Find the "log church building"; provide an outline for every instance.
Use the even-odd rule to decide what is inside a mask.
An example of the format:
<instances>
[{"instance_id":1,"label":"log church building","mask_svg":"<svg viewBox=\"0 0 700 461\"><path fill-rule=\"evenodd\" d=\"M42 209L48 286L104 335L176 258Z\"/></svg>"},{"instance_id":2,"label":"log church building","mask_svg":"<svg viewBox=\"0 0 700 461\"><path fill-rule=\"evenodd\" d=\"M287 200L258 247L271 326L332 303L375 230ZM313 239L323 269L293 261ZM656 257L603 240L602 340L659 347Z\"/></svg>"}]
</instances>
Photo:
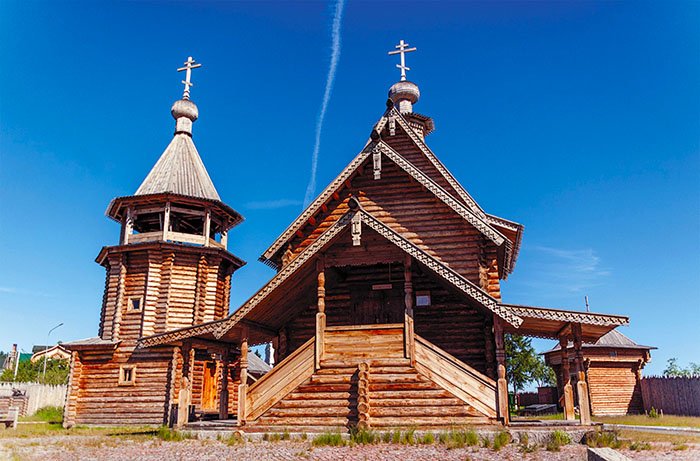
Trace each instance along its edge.
<instances>
[{"instance_id":1,"label":"log church building","mask_svg":"<svg viewBox=\"0 0 700 461\"><path fill-rule=\"evenodd\" d=\"M413 111L421 95L418 86L406 79L405 53L415 50L402 41L391 54L400 54L401 80L390 87L386 108L383 101L365 146L303 212L281 234L259 258L277 273L243 304L229 314L231 279L245 263L226 248L230 233L244 218L219 196L192 140L199 109L190 99L191 70L199 66L190 57L181 70L186 71L184 96L171 107L176 130L170 143L134 194L113 199L105 213L120 226L119 244L102 248L96 260L107 272L97 337L65 344L72 356L64 424L166 424L181 427L201 419L215 419L248 431L312 431L356 427L380 430L399 427L436 428L476 424L509 425L505 364L504 333L555 339L564 347L557 349L564 416L574 420L574 406L578 406L582 425L590 423L590 407L582 345L594 343L620 325L628 324L628 317L512 304L501 299L500 283L515 269L524 226L483 210L426 144L434 126L432 118ZM270 369L249 351L250 346L272 344L275 366Z\"/></svg>"}]
</instances>

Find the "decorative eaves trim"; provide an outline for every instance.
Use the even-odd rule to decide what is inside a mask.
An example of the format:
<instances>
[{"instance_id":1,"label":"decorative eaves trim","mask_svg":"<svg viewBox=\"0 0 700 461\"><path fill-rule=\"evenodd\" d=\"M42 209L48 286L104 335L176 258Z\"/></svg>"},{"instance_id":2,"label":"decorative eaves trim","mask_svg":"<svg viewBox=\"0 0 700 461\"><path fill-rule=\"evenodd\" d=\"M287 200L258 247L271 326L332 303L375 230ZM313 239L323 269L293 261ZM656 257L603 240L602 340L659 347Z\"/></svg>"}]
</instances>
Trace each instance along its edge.
<instances>
[{"instance_id":1,"label":"decorative eaves trim","mask_svg":"<svg viewBox=\"0 0 700 461\"><path fill-rule=\"evenodd\" d=\"M337 190L368 157L371 153L375 146L375 142L369 141L365 147L341 172L321 193L283 232L263 254L259 259L263 262L272 258L277 251L289 240L303 223L316 214L323 204L327 202ZM382 118L379 123L381 122L386 119Z\"/></svg>"},{"instance_id":2,"label":"decorative eaves trim","mask_svg":"<svg viewBox=\"0 0 700 461\"><path fill-rule=\"evenodd\" d=\"M507 307L502 305L495 299L464 277L421 249L411 242L363 210L361 212L362 222L410 255L429 269L470 297L518 329L523 321Z\"/></svg>"},{"instance_id":3,"label":"decorative eaves trim","mask_svg":"<svg viewBox=\"0 0 700 461\"><path fill-rule=\"evenodd\" d=\"M416 145L426 156L445 179L454 189L458 194L469 206L473 211L483 219L486 219L486 214L476 202L468 193L464 188L452 175L427 145L423 139L411 128L409 123L403 116L397 108L392 108L392 115L396 116L399 123L411 139Z\"/></svg>"},{"instance_id":4,"label":"decorative eaves trim","mask_svg":"<svg viewBox=\"0 0 700 461\"><path fill-rule=\"evenodd\" d=\"M218 324L226 320L227 319L224 319L187 327L138 339L137 348L143 348L156 346L169 343L204 334L213 334Z\"/></svg>"},{"instance_id":5,"label":"decorative eaves trim","mask_svg":"<svg viewBox=\"0 0 700 461\"><path fill-rule=\"evenodd\" d=\"M565 322L578 323L601 326L620 326L629 324L629 317L606 314L570 311L556 309L502 304L500 305L506 307L516 315L523 317Z\"/></svg>"},{"instance_id":6,"label":"decorative eaves trim","mask_svg":"<svg viewBox=\"0 0 700 461\"><path fill-rule=\"evenodd\" d=\"M493 228L483 219L478 216L470 209L457 200L442 187L414 166L397 152L385 143L381 142L375 147L378 149L398 166L415 179L444 203L451 208L463 218L496 244L498 246L509 241L505 236Z\"/></svg>"}]
</instances>

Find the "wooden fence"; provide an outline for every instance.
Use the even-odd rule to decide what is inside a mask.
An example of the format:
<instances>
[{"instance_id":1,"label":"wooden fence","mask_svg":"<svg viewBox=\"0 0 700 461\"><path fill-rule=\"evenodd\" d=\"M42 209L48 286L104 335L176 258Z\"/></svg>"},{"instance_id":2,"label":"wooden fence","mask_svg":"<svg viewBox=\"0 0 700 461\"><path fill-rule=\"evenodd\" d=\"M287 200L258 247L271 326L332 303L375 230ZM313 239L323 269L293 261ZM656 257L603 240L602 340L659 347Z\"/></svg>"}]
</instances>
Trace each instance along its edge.
<instances>
[{"instance_id":1,"label":"wooden fence","mask_svg":"<svg viewBox=\"0 0 700 461\"><path fill-rule=\"evenodd\" d=\"M32 416L38 409L48 406L52 406L63 407L66 399L67 385L48 385L37 383L26 383L0 382L0 399L10 398L13 389L18 389L26 393L28 400L26 407L25 416Z\"/></svg>"},{"instance_id":2,"label":"wooden fence","mask_svg":"<svg viewBox=\"0 0 700 461\"><path fill-rule=\"evenodd\" d=\"M641 380L641 386L644 408L647 413L653 407L658 411L662 410L664 414L692 416L700 416L700 377L648 377Z\"/></svg>"}]
</instances>

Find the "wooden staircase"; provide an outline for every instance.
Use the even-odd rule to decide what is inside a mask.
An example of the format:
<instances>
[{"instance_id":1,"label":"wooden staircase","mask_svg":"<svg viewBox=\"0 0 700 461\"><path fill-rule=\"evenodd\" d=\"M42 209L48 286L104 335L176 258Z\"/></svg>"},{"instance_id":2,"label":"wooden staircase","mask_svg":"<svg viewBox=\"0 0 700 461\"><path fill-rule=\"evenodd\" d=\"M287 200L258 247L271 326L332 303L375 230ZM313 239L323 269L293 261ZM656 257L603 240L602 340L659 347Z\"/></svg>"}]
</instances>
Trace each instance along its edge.
<instances>
[{"instance_id":1,"label":"wooden staircase","mask_svg":"<svg viewBox=\"0 0 700 461\"><path fill-rule=\"evenodd\" d=\"M401 427L424 429L494 423L496 415L496 399L495 382L418 336L409 336L416 344L407 344L404 324L379 325L326 328L323 333L323 354L317 368L315 364L314 347L318 338L313 338L248 389L246 404L246 427L259 430L323 431L341 428L346 429L358 425L380 430Z\"/></svg>"}]
</instances>

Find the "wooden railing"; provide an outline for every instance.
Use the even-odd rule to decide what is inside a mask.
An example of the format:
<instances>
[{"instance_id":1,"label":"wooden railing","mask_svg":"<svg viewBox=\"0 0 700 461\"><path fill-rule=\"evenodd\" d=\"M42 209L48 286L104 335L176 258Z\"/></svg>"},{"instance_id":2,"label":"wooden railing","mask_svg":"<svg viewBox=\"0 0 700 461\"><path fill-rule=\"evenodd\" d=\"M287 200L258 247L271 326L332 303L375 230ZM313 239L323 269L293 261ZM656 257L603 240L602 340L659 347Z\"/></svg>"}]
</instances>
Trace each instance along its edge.
<instances>
[{"instance_id":1,"label":"wooden railing","mask_svg":"<svg viewBox=\"0 0 700 461\"><path fill-rule=\"evenodd\" d=\"M419 336L414 334L415 342L415 368L424 375L485 415L496 418L496 382L492 379L474 369L450 354Z\"/></svg>"},{"instance_id":2,"label":"wooden railing","mask_svg":"<svg viewBox=\"0 0 700 461\"><path fill-rule=\"evenodd\" d=\"M315 337L313 337L248 388L246 397L245 414L241 419L246 420L255 420L289 393L314 374Z\"/></svg>"}]
</instances>

